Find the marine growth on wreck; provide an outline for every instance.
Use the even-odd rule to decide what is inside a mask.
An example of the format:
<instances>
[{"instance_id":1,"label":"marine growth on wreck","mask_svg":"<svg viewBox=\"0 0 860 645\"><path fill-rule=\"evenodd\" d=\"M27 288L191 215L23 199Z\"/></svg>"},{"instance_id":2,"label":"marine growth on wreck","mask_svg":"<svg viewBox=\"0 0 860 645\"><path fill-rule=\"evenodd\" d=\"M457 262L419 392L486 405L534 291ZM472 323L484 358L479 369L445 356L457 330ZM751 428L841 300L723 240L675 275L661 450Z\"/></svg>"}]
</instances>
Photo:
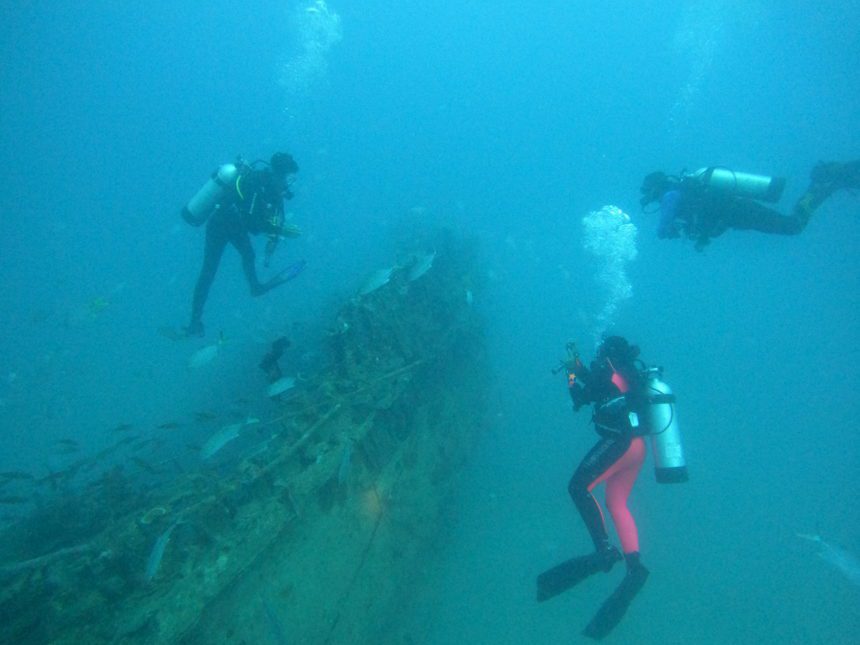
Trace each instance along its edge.
<instances>
[{"instance_id":1,"label":"marine growth on wreck","mask_svg":"<svg viewBox=\"0 0 860 645\"><path fill-rule=\"evenodd\" d=\"M393 267L374 273L325 326L326 365L297 381L276 384L277 414L225 427L202 448L197 465L141 485L116 464L101 470L84 459L77 468L90 474L79 480L78 471L59 474L34 511L0 533L0 643L382 643L395 640L380 627L392 624L409 587L419 583L458 473L485 424L485 355L482 321L473 304L473 292L481 287L472 243L445 231L435 233L417 250L405 249ZM256 438L228 460L217 460L224 446L249 432Z\"/></svg>"}]
</instances>

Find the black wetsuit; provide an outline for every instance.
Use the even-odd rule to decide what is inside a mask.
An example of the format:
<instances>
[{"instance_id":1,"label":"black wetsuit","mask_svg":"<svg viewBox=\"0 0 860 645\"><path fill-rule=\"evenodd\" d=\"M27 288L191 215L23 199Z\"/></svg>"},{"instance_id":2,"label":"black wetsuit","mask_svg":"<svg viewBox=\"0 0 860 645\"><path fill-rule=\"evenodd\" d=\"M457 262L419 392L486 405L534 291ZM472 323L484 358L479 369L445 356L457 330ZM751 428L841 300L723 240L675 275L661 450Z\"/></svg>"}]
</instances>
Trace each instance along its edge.
<instances>
[{"instance_id":1,"label":"black wetsuit","mask_svg":"<svg viewBox=\"0 0 860 645\"><path fill-rule=\"evenodd\" d=\"M248 234L264 234L276 235L280 230L284 216L283 201L292 197L283 179L275 175L268 169L245 171L218 205L207 223L203 263L194 292L189 330L193 333L202 331L202 313L211 286L218 269L223 252L228 243L232 244L241 256L242 266L252 294L257 297L268 291L269 286L259 281L255 265L255 253Z\"/></svg>"},{"instance_id":2,"label":"black wetsuit","mask_svg":"<svg viewBox=\"0 0 860 645\"><path fill-rule=\"evenodd\" d=\"M683 181L671 190L664 193L660 201L661 217L657 237L664 238L686 237L695 240L697 249L702 249L713 238L718 237L729 229L757 231L770 234L795 235L803 231L812 213L824 200L827 196L811 190L807 191L796 204L791 215L787 216L752 199L724 194L704 187L693 181Z\"/></svg>"},{"instance_id":3,"label":"black wetsuit","mask_svg":"<svg viewBox=\"0 0 860 645\"><path fill-rule=\"evenodd\" d=\"M753 230L769 234L796 235L804 230L814 212L836 191L847 189L860 189L860 159L847 162L821 162L810 171L810 182L806 190L796 203L790 215L785 215L750 198L731 194L708 185L695 176L684 176L680 179L668 177L658 170L646 176L640 189L643 194L640 204L644 207L653 201L660 200L660 220L658 228L658 238L686 237L695 241L696 249L701 250L712 239L730 229ZM781 188L768 196L777 199ZM771 182L769 192L778 184Z\"/></svg>"},{"instance_id":4,"label":"black wetsuit","mask_svg":"<svg viewBox=\"0 0 860 645\"><path fill-rule=\"evenodd\" d=\"M574 473L568 485L568 491L584 522L598 552L609 547L609 539L601 510L590 491L594 484L628 453L634 440L646 433L648 396L644 380L633 364L621 365L615 364L613 369L607 361L594 361L589 371L581 367L569 389L575 411L587 404L594 404L593 420L600 439L585 456ZM640 459L630 481L623 483L618 501L625 508L619 509L626 513L626 498L641 465ZM610 511L615 518L616 511L607 494ZM623 544L626 537L621 527L617 526ZM630 541L637 546L628 550L638 550L638 542Z\"/></svg>"}]
</instances>

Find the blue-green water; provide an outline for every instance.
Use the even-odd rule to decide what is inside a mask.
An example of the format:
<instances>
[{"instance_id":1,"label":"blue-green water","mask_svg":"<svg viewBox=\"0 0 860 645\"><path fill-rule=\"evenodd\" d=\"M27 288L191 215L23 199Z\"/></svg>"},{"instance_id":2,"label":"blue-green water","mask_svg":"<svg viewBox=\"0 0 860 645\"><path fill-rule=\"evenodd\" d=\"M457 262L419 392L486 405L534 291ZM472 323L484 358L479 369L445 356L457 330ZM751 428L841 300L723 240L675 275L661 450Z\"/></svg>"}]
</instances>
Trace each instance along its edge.
<instances>
[{"instance_id":1,"label":"blue-green water","mask_svg":"<svg viewBox=\"0 0 860 645\"><path fill-rule=\"evenodd\" d=\"M481 238L490 287L473 296L488 318L495 371L486 376L497 405L496 425L469 469L439 568L405 620L414 643L577 643L579 632L621 573L595 580L547 604L534 603L534 574L588 547L587 535L566 494L567 479L595 437L585 412L572 415L562 377L549 373L571 339L589 353L600 299L596 262L583 248L582 217L608 203L624 208L638 228L638 256L625 267L633 295L620 303L613 328L641 345L645 360L661 364L676 394L692 480L684 486L657 486L647 463L631 499L650 579L611 641L645 643L849 643L860 627L860 591L795 533L817 533L860 554L858 510L858 265L860 197L841 192L825 203L799 238L730 232L699 254L689 244L656 240L656 217L638 209L638 187L643 174L716 164L789 178L781 209L788 212L817 160L860 158L859 2L625 2L606 7L583 2L294 3L262 1L249 8L232 2L8 2L0 10L0 160L5 184L0 194L0 469L45 473L72 460L55 449L58 438L73 438L86 454L110 445L112 427L128 422L144 433L167 421L183 423L166 441L180 444L198 430L185 420L228 400L235 413L254 414L245 401L267 385L256 365L274 336L286 332L297 344L289 359L298 370L316 360L313 326L360 286L363 275L391 260L390 228L404 215L450 223ZM309 266L298 281L259 300L249 298L234 251L227 250L206 310L208 341L172 344L155 331L186 323L204 235L180 221L177 211L218 164L243 155L266 158L276 149L288 149L301 165L290 206L305 235L281 245L273 269L305 257ZM188 371L188 357L222 330L227 340L211 369Z\"/></svg>"}]
</instances>

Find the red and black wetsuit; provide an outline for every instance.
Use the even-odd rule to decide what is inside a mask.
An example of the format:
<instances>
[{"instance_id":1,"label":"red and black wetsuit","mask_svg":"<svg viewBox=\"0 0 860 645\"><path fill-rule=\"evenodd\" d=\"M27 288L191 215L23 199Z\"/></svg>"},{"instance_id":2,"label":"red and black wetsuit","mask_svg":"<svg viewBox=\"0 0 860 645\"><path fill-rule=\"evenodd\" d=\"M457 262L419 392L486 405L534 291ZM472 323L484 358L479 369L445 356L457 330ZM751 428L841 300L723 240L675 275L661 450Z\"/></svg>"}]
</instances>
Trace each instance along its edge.
<instances>
[{"instance_id":1,"label":"red and black wetsuit","mask_svg":"<svg viewBox=\"0 0 860 645\"><path fill-rule=\"evenodd\" d=\"M569 482L568 491L580 514L598 551L610 549L608 536L601 508L590 492L601 482L606 482L605 499L626 555L639 551L637 526L627 506L627 499L640 471L645 455L645 447L641 435L646 433L648 397L644 380L631 359L604 357L594 361L588 370L581 363L569 380L569 390L576 411L585 404L594 404L593 420L600 438L595 446L584 457Z\"/></svg>"}]
</instances>

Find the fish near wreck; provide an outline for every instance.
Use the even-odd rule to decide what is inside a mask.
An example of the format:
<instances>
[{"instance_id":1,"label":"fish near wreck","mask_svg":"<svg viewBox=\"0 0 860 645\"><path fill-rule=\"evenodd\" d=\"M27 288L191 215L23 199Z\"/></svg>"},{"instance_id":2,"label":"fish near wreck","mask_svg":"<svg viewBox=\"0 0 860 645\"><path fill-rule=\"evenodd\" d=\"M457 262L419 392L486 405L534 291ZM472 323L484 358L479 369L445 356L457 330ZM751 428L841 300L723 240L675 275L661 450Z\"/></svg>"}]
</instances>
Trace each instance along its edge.
<instances>
[{"instance_id":1,"label":"fish near wreck","mask_svg":"<svg viewBox=\"0 0 860 645\"><path fill-rule=\"evenodd\" d=\"M222 449L226 445L238 437L241 429L245 423L236 423L225 426L209 439L202 447L200 451L200 455L203 460L209 459Z\"/></svg>"},{"instance_id":2,"label":"fish near wreck","mask_svg":"<svg viewBox=\"0 0 860 645\"><path fill-rule=\"evenodd\" d=\"M203 460L209 459L222 449L226 445L238 437L242 428L248 425L259 423L259 419L253 417L249 417L244 421L225 426L209 439L200 450L200 455Z\"/></svg>"},{"instance_id":3,"label":"fish near wreck","mask_svg":"<svg viewBox=\"0 0 860 645\"><path fill-rule=\"evenodd\" d=\"M394 271L397 267L393 266L388 268L380 269L374 272L368 277L359 291L360 296L366 295L375 291L385 285L389 282Z\"/></svg>"},{"instance_id":4,"label":"fish near wreck","mask_svg":"<svg viewBox=\"0 0 860 645\"><path fill-rule=\"evenodd\" d=\"M158 537L148 558L144 576L144 580L148 583L152 581L157 573L161 563L167 545L173 531L180 522L174 522L163 534Z\"/></svg>"},{"instance_id":5,"label":"fish near wreck","mask_svg":"<svg viewBox=\"0 0 860 645\"><path fill-rule=\"evenodd\" d=\"M343 485L348 481L352 465L352 440L347 439L344 446L338 470L338 484Z\"/></svg>"},{"instance_id":6,"label":"fish near wreck","mask_svg":"<svg viewBox=\"0 0 860 645\"><path fill-rule=\"evenodd\" d=\"M269 385L266 391L266 395L271 399L295 387L296 379L290 376L286 376L276 380Z\"/></svg>"},{"instance_id":7,"label":"fish near wreck","mask_svg":"<svg viewBox=\"0 0 860 645\"><path fill-rule=\"evenodd\" d=\"M191 369L197 369L210 363L218 356L225 341L223 333L221 333L217 342L206 346L193 353L189 359L188 366Z\"/></svg>"},{"instance_id":8,"label":"fish near wreck","mask_svg":"<svg viewBox=\"0 0 860 645\"><path fill-rule=\"evenodd\" d=\"M434 250L433 252L416 257L414 261L408 270L407 276L409 281L414 281L421 277L425 274L432 268L436 253Z\"/></svg>"}]
</instances>

